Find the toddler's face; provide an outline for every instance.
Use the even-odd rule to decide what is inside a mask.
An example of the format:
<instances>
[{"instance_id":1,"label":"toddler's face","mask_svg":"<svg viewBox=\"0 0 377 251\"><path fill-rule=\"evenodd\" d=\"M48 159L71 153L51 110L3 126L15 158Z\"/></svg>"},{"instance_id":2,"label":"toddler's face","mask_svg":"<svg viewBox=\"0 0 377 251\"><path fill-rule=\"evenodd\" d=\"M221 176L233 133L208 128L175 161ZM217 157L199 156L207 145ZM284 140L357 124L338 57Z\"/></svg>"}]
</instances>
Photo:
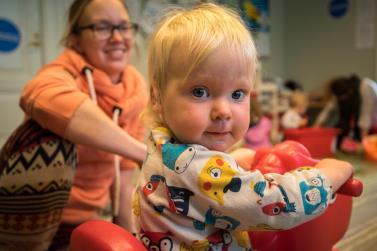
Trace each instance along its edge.
<instances>
[{"instance_id":1,"label":"toddler's face","mask_svg":"<svg viewBox=\"0 0 377 251\"><path fill-rule=\"evenodd\" d=\"M166 89L162 96L160 107L164 121L182 143L189 143L200 144L212 150L224 151L242 138L248 127L249 123L249 109L250 95L252 88L251 77L244 62L239 55L235 55L234 51L225 49L217 49L201 64L194 70L186 80L178 74L172 74L175 76L169 78ZM181 65L173 63L173 71L185 70Z\"/></svg>"}]
</instances>

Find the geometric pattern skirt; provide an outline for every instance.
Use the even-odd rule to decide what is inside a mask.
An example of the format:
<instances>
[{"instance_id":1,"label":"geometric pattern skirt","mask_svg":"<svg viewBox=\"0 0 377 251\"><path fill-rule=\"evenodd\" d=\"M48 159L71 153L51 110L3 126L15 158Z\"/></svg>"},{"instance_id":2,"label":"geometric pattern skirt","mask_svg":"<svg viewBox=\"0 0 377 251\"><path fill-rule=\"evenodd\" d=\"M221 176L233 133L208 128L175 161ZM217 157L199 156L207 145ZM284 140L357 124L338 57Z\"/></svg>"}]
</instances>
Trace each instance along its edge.
<instances>
[{"instance_id":1,"label":"geometric pattern skirt","mask_svg":"<svg viewBox=\"0 0 377 251\"><path fill-rule=\"evenodd\" d=\"M46 251L54 236L61 221L62 211L67 202L72 184L77 161L76 145L45 129L34 121L29 119L16 129L1 149L0 156L0 250L9 250Z\"/></svg>"}]
</instances>

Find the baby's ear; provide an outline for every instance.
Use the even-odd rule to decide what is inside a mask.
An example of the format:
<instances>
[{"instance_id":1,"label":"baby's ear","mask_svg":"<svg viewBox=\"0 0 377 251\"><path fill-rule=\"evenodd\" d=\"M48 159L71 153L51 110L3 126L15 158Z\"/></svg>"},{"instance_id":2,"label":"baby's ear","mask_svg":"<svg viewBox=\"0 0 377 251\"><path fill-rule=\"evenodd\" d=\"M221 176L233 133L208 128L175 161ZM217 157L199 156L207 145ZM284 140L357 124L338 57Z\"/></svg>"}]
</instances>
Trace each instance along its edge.
<instances>
[{"instance_id":1,"label":"baby's ear","mask_svg":"<svg viewBox=\"0 0 377 251\"><path fill-rule=\"evenodd\" d=\"M155 86L151 86L151 99L153 111L157 113L161 113L162 109L161 106L161 102L160 93Z\"/></svg>"}]
</instances>

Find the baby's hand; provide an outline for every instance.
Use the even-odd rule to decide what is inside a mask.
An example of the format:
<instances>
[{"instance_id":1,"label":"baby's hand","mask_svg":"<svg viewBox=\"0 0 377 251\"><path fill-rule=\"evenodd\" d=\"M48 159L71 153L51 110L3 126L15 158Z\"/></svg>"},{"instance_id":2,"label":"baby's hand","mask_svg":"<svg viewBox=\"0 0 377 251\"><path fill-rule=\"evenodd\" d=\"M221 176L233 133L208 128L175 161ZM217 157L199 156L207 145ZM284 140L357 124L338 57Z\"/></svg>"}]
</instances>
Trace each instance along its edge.
<instances>
[{"instance_id":1,"label":"baby's hand","mask_svg":"<svg viewBox=\"0 0 377 251\"><path fill-rule=\"evenodd\" d=\"M231 152L230 153L230 154L236 161L239 166L246 170L250 170L250 166L251 167L254 160L255 151L248 148L239 148Z\"/></svg>"},{"instance_id":2,"label":"baby's hand","mask_svg":"<svg viewBox=\"0 0 377 251\"><path fill-rule=\"evenodd\" d=\"M352 165L350 163L343 161L329 158L318 160L312 158L309 151L300 143L292 141L286 141L276 145L274 147L258 149L253 157L254 161L251 168L253 170L257 169L264 173L277 173L284 174L284 173L303 166L314 166L320 169L327 178L329 178L334 190L342 194L356 197L361 195L363 188L363 186L361 182L352 178L354 170Z\"/></svg>"},{"instance_id":3,"label":"baby's hand","mask_svg":"<svg viewBox=\"0 0 377 251\"><path fill-rule=\"evenodd\" d=\"M349 162L328 158L330 159L322 159L315 167L320 169L323 174L328 178L333 187L334 191L345 194L353 196L359 196L362 191L362 183L358 181L354 182L353 176L354 170L353 166ZM355 192L353 186L356 184L360 184L355 187Z\"/></svg>"},{"instance_id":4,"label":"baby's hand","mask_svg":"<svg viewBox=\"0 0 377 251\"><path fill-rule=\"evenodd\" d=\"M325 159L318 163L318 164L322 170L321 166L331 166L335 168L335 173L331 170L324 171L328 173L337 180L335 182L341 181L343 176L347 178L341 185L340 183L340 188L336 191L337 193L355 197L361 196L363 189L363 183L358 180L353 178L354 171L354 167L349 163L344 161L332 159Z\"/></svg>"}]
</instances>

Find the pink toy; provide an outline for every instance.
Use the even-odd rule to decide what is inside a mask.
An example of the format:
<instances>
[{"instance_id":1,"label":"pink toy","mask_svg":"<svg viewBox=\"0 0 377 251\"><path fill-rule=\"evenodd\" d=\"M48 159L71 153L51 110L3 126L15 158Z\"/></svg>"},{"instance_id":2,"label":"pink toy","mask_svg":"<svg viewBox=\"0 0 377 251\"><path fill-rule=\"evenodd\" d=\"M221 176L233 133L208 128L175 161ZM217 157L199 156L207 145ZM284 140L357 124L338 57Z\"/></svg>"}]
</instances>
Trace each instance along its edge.
<instances>
[{"instance_id":1,"label":"pink toy","mask_svg":"<svg viewBox=\"0 0 377 251\"><path fill-rule=\"evenodd\" d=\"M348 227L352 209L352 196L360 196L362 192L363 187L360 181L350 178L339 190L335 203L331 204L324 214L317 218L304 224L289 230L283 231L274 231L250 232L249 235L254 249L261 251L337 251L334 246L344 235ZM133 236L125 230L109 222L103 221L90 221L81 225L73 231L71 239L70 251L113 251L120 250L124 251L137 250L141 251L146 250L142 244ZM293 141L287 141L270 148L262 148L257 150L252 168L260 170L263 173L271 172L282 173L301 166L313 166L319 161L312 158L308 150L302 145Z\"/></svg>"}]
</instances>

